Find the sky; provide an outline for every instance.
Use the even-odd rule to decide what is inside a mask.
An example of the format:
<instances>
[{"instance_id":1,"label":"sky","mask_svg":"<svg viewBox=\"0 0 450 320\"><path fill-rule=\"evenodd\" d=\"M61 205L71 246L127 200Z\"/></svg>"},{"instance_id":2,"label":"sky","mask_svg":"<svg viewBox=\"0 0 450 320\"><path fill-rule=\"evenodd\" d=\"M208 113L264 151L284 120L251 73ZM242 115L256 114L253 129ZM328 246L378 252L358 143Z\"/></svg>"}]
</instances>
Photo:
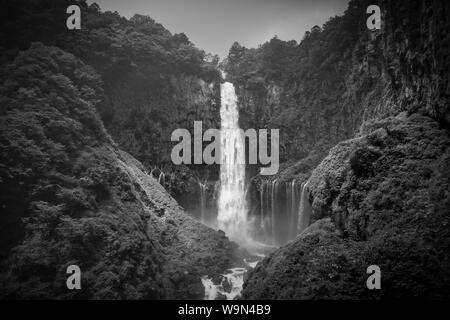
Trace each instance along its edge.
<instances>
[{"instance_id":1,"label":"sky","mask_svg":"<svg viewBox=\"0 0 450 320\"><path fill-rule=\"evenodd\" d=\"M255 47L269 40L276 35L283 40L301 40L305 32L315 25L320 26L333 16L342 14L346 8L349 0L94 0L87 3L97 2L103 11L117 11L121 15L129 18L136 13L148 15L171 32L176 33L184 32L195 45L209 53L218 54L221 59L225 58L231 45L236 41L249 48Z\"/></svg>"}]
</instances>

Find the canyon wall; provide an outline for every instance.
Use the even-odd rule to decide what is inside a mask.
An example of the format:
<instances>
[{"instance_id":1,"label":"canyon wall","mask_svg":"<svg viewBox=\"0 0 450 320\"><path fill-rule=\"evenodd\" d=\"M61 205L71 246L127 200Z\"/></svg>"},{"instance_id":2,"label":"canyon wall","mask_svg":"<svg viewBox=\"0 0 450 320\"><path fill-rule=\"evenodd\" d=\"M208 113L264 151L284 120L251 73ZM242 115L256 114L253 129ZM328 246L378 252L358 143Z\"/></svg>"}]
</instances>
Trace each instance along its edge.
<instances>
[{"instance_id":1,"label":"canyon wall","mask_svg":"<svg viewBox=\"0 0 450 320\"><path fill-rule=\"evenodd\" d=\"M449 76L449 4L444 1L378 1L382 11L382 28L378 31L368 31L365 26L367 1L351 1L343 17L333 18L322 28L314 28L298 46L290 44L303 58L302 47L309 49L311 60L305 65L299 64L299 70L328 70L328 73L318 74L317 79L300 77L306 73L299 73L287 83L299 83L308 88L299 100L310 98L311 103L306 106L301 103L297 106L318 123L311 132L305 125L301 130L302 148L310 150L307 157L281 171L279 179L304 181L308 179L309 200L312 205L312 224L295 239L265 259L248 277L244 285L243 298L298 298L302 299L345 298L393 298L403 297L444 298L448 295L450 284L447 252L450 244L448 231L450 200L449 185L450 145L448 121ZM379 265L382 273L382 290L368 290L366 286L366 268L370 265ZM322 152L321 137L332 144L343 139L329 151ZM316 46L326 46L333 43L338 44L332 51L314 51ZM287 62L281 67L295 69L296 65ZM311 166L311 157L318 154L315 165ZM300 123L305 116L294 118L293 123ZM342 42L342 51L336 50ZM316 43L308 44L315 37Z\"/></svg>"}]
</instances>

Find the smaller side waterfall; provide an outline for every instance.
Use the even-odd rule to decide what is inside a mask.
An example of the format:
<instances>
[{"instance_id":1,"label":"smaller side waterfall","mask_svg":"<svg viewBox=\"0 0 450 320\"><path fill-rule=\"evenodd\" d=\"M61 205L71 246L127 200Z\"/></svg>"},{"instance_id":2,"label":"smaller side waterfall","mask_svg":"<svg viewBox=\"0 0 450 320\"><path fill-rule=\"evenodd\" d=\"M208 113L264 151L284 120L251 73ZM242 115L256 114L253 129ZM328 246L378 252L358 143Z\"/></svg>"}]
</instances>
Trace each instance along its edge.
<instances>
[{"instance_id":1,"label":"smaller side waterfall","mask_svg":"<svg viewBox=\"0 0 450 320\"><path fill-rule=\"evenodd\" d=\"M303 183L301 189L301 195L299 208L298 221L298 232L300 233L306 229L309 226L312 209L311 205L309 202L308 180L307 182Z\"/></svg>"},{"instance_id":2,"label":"smaller side waterfall","mask_svg":"<svg viewBox=\"0 0 450 320\"><path fill-rule=\"evenodd\" d=\"M289 221L290 223L292 212L292 211L290 207L292 206L292 194L290 186L290 183L286 182L285 184L285 188L286 208L286 217ZM288 230L289 235L290 237L290 230Z\"/></svg>"},{"instance_id":3,"label":"smaller side waterfall","mask_svg":"<svg viewBox=\"0 0 450 320\"><path fill-rule=\"evenodd\" d=\"M158 179L158 183L162 185L164 188L165 184L165 175L163 171L161 171Z\"/></svg>"},{"instance_id":4,"label":"smaller side waterfall","mask_svg":"<svg viewBox=\"0 0 450 320\"><path fill-rule=\"evenodd\" d=\"M261 180L259 191L259 212L257 229L261 240L272 245L281 245L294 238L297 234L298 228L299 196L298 186L295 180L284 182L276 180L271 181Z\"/></svg>"},{"instance_id":5,"label":"smaller side waterfall","mask_svg":"<svg viewBox=\"0 0 450 320\"><path fill-rule=\"evenodd\" d=\"M271 199L272 193L271 189L272 185L272 182L264 180L261 181L259 192L259 199L260 213L258 222L260 222L256 226L259 233L259 239L265 243L267 243L272 237L272 218Z\"/></svg>"},{"instance_id":6,"label":"smaller side waterfall","mask_svg":"<svg viewBox=\"0 0 450 320\"><path fill-rule=\"evenodd\" d=\"M200 192L200 218L202 223L206 223L206 193L207 187L206 183L203 183L199 182Z\"/></svg>"},{"instance_id":7,"label":"smaller side waterfall","mask_svg":"<svg viewBox=\"0 0 450 320\"><path fill-rule=\"evenodd\" d=\"M265 206L266 204L264 202L265 198L264 197L264 193L266 185L265 180L261 181L260 190L260 227L263 231L265 228L265 214L264 216L265 210Z\"/></svg>"},{"instance_id":8,"label":"smaller side waterfall","mask_svg":"<svg viewBox=\"0 0 450 320\"><path fill-rule=\"evenodd\" d=\"M276 205L277 201L276 197L277 195L277 182L276 178L273 182L272 180L271 189L271 216L271 223L272 239L273 243L276 243L276 221L277 209Z\"/></svg>"},{"instance_id":9,"label":"smaller side waterfall","mask_svg":"<svg viewBox=\"0 0 450 320\"><path fill-rule=\"evenodd\" d=\"M219 180L214 183L213 192L213 198L215 201L218 197L219 192L220 188L220 180Z\"/></svg>"},{"instance_id":10,"label":"smaller side waterfall","mask_svg":"<svg viewBox=\"0 0 450 320\"><path fill-rule=\"evenodd\" d=\"M270 182L266 182L265 199L265 217L264 219L265 229L267 233L271 233L271 215L270 217L271 212L271 208L269 207L271 194L271 189L272 185Z\"/></svg>"},{"instance_id":11,"label":"smaller side waterfall","mask_svg":"<svg viewBox=\"0 0 450 320\"><path fill-rule=\"evenodd\" d=\"M287 214L288 224L288 235L289 239L294 239L297 233L298 215L298 199L295 179L290 182L291 183L286 183L286 190L288 202L287 205L288 216Z\"/></svg>"}]
</instances>

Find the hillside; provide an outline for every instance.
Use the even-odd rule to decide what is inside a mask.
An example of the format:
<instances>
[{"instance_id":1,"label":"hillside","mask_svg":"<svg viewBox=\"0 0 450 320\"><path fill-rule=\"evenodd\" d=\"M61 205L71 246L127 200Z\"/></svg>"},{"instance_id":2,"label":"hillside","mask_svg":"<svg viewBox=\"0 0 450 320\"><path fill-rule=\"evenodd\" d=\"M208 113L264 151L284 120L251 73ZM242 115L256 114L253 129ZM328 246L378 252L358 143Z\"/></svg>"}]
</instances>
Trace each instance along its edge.
<instances>
[{"instance_id":1,"label":"hillside","mask_svg":"<svg viewBox=\"0 0 450 320\"><path fill-rule=\"evenodd\" d=\"M158 178L162 172L165 176L165 187L176 200L188 210L195 210L197 205L191 198L199 198L198 181L218 175L218 166L174 166L169 158L173 144L170 140L171 133L178 128L185 128L193 132L193 120L202 121L205 127L219 127L219 111L220 103L219 84L221 77L217 67L219 58L196 47L184 33L173 34L150 17L138 14L128 19L115 12L103 11L96 3L88 4L85 0L78 1L82 18L82 29L78 31L68 31L65 25L66 8L74 2L69 0L45 1L7 0L4 4L4 15L0 22L0 62L12 61L19 51L28 49L32 43L37 41L60 48L72 54L91 67L101 76L103 83L103 93L96 108L107 131L122 150L126 151L143 163L146 169Z\"/></svg>"},{"instance_id":2,"label":"hillside","mask_svg":"<svg viewBox=\"0 0 450 320\"><path fill-rule=\"evenodd\" d=\"M338 144L313 172L308 184L313 208L312 224L293 241L275 252L255 268L244 285L243 299L330 299L413 298L442 299L447 297L450 289L449 257L450 243L450 217L448 209L450 205L450 139L448 131L439 127L432 119L414 114L408 117L403 114L366 126L361 136ZM382 272L382 290L369 291L366 287L366 268L370 265L378 265Z\"/></svg>"},{"instance_id":3,"label":"hillside","mask_svg":"<svg viewBox=\"0 0 450 320\"><path fill-rule=\"evenodd\" d=\"M35 43L29 49L18 54L13 63L3 66L0 93L1 105L0 176L2 212L0 218L1 269L0 278L2 298L84 298L95 299L202 298L205 292L199 277L207 274L214 275L229 267L233 261L236 248L221 232L213 231L190 218L155 179L147 174L141 163L118 148L106 132L95 108L102 95L102 80L97 73L74 56L58 48ZM74 263L82 269L83 291L69 291L66 287L66 268Z\"/></svg>"}]
</instances>

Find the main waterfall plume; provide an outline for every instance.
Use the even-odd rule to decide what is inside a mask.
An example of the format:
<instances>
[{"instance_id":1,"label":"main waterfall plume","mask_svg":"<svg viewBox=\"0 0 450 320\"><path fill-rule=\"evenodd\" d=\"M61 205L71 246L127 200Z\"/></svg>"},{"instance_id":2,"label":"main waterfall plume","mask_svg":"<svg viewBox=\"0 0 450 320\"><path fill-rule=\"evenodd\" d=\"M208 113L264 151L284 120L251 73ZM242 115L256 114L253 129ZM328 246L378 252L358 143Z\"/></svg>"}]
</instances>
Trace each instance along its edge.
<instances>
[{"instance_id":1,"label":"main waterfall plume","mask_svg":"<svg viewBox=\"0 0 450 320\"><path fill-rule=\"evenodd\" d=\"M221 85L221 107L220 111L221 121L221 153L220 182L220 189L218 203L218 227L224 231L230 238L240 243L247 242L247 207L245 193L245 142L243 134L239 127L239 114L237 104L237 98L233 84L227 82Z\"/></svg>"}]
</instances>

